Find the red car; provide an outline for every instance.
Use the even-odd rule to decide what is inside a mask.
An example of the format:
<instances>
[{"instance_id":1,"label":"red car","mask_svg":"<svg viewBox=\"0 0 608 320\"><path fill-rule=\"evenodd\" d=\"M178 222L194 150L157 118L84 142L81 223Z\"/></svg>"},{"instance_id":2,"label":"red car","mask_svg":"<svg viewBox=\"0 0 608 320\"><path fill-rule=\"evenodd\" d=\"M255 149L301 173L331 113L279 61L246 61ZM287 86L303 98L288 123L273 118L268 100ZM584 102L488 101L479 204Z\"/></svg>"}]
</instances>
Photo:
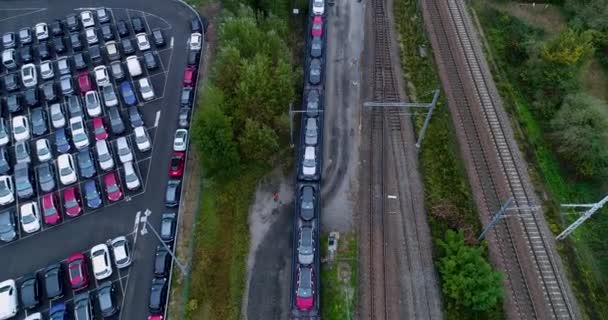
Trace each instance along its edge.
<instances>
[{"instance_id":1,"label":"red car","mask_svg":"<svg viewBox=\"0 0 608 320\"><path fill-rule=\"evenodd\" d=\"M314 293L315 295L314 274L312 268L310 267L301 266L298 271L298 275L296 295L296 307L300 310L311 310L314 305Z\"/></svg>"},{"instance_id":2,"label":"red car","mask_svg":"<svg viewBox=\"0 0 608 320\"><path fill-rule=\"evenodd\" d=\"M84 289L89 286L89 277L87 272L87 268L86 257L81 253L74 253L68 257L67 261L68 267L68 275L72 289L76 291Z\"/></svg>"},{"instance_id":3,"label":"red car","mask_svg":"<svg viewBox=\"0 0 608 320\"><path fill-rule=\"evenodd\" d=\"M63 190L63 199L65 211L67 215L71 217L75 217L81 214L82 210L81 204L81 200L78 188L74 187L70 187Z\"/></svg>"},{"instance_id":4,"label":"red car","mask_svg":"<svg viewBox=\"0 0 608 320\"><path fill-rule=\"evenodd\" d=\"M194 87L194 86L196 79L197 70L196 66L188 65L190 66L187 66L184 73L183 82L183 86L186 87Z\"/></svg>"},{"instance_id":5,"label":"red car","mask_svg":"<svg viewBox=\"0 0 608 320\"><path fill-rule=\"evenodd\" d=\"M81 94L85 94L87 92L92 90L92 84L91 80L87 71L83 71L79 73L78 78L78 83L80 90Z\"/></svg>"},{"instance_id":6,"label":"red car","mask_svg":"<svg viewBox=\"0 0 608 320\"><path fill-rule=\"evenodd\" d=\"M161 315L151 315L146 319L149 320L163 320L163 316Z\"/></svg>"},{"instance_id":7,"label":"red car","mask_svg":"<svg viewBox=\"0 0 608 320\"><path fill-rule=\"evenodd\" d=\"M117 182L116 176L114 172L110 172L104 176L104 184L106 193L108 200L112 201L113 202L120 200L122 197L122 193L120 187Z\"/></svg>"},{"instance_id":8,"label":"red car","mask_svg":"<svg viewBox=\"0 0 608 320\"><path fill-rule=\"evenodd\" d=\"M95 137L96 140L105 140L108 136L108 134L102 117L95 117L93 120L93 125Z\"/></svg>"},{"instance_id":9,"label":"red car","mask_svg":"<svg viewBox=\"0 0 608 320\"><path fill-rule=\"evenodd\" d=\"M59 203L57 195L54 193L49 193L42 196L41 203L42 209L43 211L44 221L46 224L53 225L59 223L61 220L61 213L57 204Z\"/></svg>"},{"instance_id":10,"label":"red car","mask_svg":"<svg viewBox=\"0 0 608 320\"><path fill-rule=\"evenodd\" d=\"M184 174L183 173L185 158L185 153L183 152L173 152L170 162L169 172L169 176L172 177L180 177Z\"/></svg>"},{"instance_id":11,"label":"red car","mask_svg":"<svg viewBox=\"0 0 608 320\"><path fill-rule=\"evenodd\" d=\"M313 37L322 37L323 31L323 21L321 16L314 16L313 21L312 29L311 32Z\"/></svg>"}]
</instances>

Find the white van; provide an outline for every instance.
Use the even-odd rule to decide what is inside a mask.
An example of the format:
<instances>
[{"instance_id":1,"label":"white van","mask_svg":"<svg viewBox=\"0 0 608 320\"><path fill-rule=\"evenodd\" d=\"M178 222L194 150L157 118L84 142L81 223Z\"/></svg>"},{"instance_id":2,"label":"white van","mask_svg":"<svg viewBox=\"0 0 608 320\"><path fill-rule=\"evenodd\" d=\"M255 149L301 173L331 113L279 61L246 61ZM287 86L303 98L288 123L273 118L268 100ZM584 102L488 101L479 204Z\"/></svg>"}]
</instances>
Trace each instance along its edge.
<instances>
[{"instance_id":1,"label":"white van","mask_svg":"<svg viewBox=\"0 0 608 320\"><path fill-rule=\"evenodd\" d=\"M16 54L15 49L7 49L2 52L2 62L4 66L8 69L13 69L17 68L16 59Z\"/></svg>"},{"instance_id":2,"label":"white van","mask_svg":"<svg viewBox=\"0 0 608 320\"><path fill-rule=\"evenodd\" d=\"M126 61L129 73L130 73L131 77L135 77L140 75L142 74L142 70L141 65L137 57L138 56L130 56L126 58Z\"/></svg>"}]
</instances>

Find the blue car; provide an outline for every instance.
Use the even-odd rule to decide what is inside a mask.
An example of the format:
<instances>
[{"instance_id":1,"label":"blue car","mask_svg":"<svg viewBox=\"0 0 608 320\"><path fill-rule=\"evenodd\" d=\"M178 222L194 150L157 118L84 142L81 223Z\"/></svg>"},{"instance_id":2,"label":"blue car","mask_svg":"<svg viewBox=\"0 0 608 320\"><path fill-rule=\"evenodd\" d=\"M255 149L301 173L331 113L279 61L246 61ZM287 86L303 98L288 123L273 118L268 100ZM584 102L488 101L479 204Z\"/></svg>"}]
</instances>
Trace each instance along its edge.
<instances>
[{"instance_id":1,"label":"blue car","mask_svg":"<svg viewBox=\"0 0 608 320\"><path fill-rule=\"evenodd\" d=\"M120 84L120 91L124 101L127 106L133 106L137 104L137 99L132 85L129 81L125 81Z\"/></svg>"},{"instance_id":2,"label":"blue car","mask_svg":"<svg viewBox=\"0 0 608 320\"><path fill-rule=\"evenodd\" d=\"M66 132L64 128L58 128L55 132L55 144L58 152L61 153L68 153L71 149L71 147L67 137Z\"/></svg>"},{"instance_id":3,"label":"blue car","mask_svg":"<svg viewBox=\"0 0 608 320\"><path fill-rule=\"evenodd\" d=\"M65 303L59 303L57 304L52 306L49 312L50 318L50 320L67 320L68 318L68 311Z\"/></svg>"},{"instance_id":4,"label":"blue car","mask_svg":"<svg viewBox=\"0 0 608 320\"><path fill-rule=\"evenodd\" d=\"M84 190L86 202L86 204L89 208L94 209L101 207L102 203L102 201L99 190L97 187L97 185L94 180L87 180L84 185Z\"/></svg>"}]
</instances>

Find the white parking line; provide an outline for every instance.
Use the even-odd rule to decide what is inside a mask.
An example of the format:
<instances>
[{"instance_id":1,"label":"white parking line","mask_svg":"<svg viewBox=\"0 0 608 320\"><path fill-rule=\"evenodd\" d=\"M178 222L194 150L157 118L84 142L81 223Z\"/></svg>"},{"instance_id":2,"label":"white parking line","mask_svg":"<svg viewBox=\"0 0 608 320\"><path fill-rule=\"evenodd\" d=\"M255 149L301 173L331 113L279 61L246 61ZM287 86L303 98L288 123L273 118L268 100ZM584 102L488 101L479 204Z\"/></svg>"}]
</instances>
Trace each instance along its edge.
<instances>
[{"instance_id":1,"label":"white parking line","mask_svg":"<svg viewBox=\"0 0 608 320\"><path fill-rule=\"evenodd\" d=\"M32 9L33 11L15 15L6 18L0 19L0 22L3 22L8 20L17 18L33 14L47 10L47 8L42 8L35 10ZM16 8L12 10L28 10L26 9L22 9ZM8 9L0 9L0 11L3 11Z\"/></svg>"},{"instance_id":2,"label":"white parking line","mask_svg":"<svg viewBox=\"0 0 608 320\"><path fill-rule=\"evenodd\" d=\"M161 110L158 110L156 113L155 124L154 122L154 127L158 127L159 122L161 114Z\"/></svg>"}]
</instances>

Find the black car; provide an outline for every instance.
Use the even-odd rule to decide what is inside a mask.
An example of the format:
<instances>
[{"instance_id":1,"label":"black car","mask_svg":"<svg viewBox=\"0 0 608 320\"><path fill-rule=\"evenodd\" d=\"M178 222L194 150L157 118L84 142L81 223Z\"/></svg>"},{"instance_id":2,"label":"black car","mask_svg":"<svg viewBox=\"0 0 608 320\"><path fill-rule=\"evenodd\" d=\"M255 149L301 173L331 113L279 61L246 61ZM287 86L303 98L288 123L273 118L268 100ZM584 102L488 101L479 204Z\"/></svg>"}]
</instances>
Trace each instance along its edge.
<instances>
[{"instance_id":1,"label":"black car","mask_svg":"<svg viewBox=\"0 0 608 320\"><path fill-rule=\"evenodd\" d=\"M6 102L6 106L9 112L12 113L18 112L22 110L22 105L21 96L18 94L12 94L7 96L5 102Z\"/></svg>"},{"instance_id":2,"label":"black car","mask_svg":"<svg viewBox=\"0 0 608 320\"><path fill-rule=\"evenodd\" d=\"M53 191L56 186L55 180L56 182L54 167L51 162L47 161L42 163L36 167L36 173L39 186L41 191L45 192L45 193Z\"/></svg>"},{"instance_id":3,"label":"black car","mask_svg":"<svg viewBox=\"0 0 608 320\"><path fill-rule=\"evenodd\" d=\"M78 166L79 170L81 176L85 178L92 178L96 174L96 170L92 154L89 148L85 148L78 152L77 157Z\"/></svg>"},{"instance_id":4,"label":"black car","mask_svg":"<svg viewBox=\"0 0 608 320\"><path fill-rule=\"evenodd\" d=\"M62 154L67 153L71 150L71 146L70 144L64 128L57 128L55 132L55 143L57 151Z\"/></svg>"},{"instance_id":5,"label":"black car","mask_svg":"<svg viewBox=\"0 0 608 320\"><path fill-rule=\"evenodd\" d=\"M63 273L63 269L62 264L58 263L48 266L44 271L44 276L43 274L44 281L44 285L47 299L54 300L63 297L64 293L63 287L64 279Z\"/></svg>"},{"instance_id":6,"label":"black car","mask_svg":"<svg viewBox=\"0 0 608 320\"><path fill-rule=\"evenodd\" d=\"M79 294L74 297L74 318L77 320L93 320L94 318L92 305L90 296L88 292Z\"/></svg>"},{"instance_id":7,"label":"black car","mask_svg":"<svg viewBox=\"0 0 608 320\"><path fill-rule=\"evenodd\" d=\"M67 103L69 114L70 117L83 116L82 108L82 104L80 99L78 95L69 95L67 99Z\"/></svg>"},{"instance_id":8,"label":"black car","mask_svg":"<svg viewBox=\"0 0 608 320\"><path fill-rule=\"evenodd\" d=\"M166 301L167 293L167 280L164 278L153 278L151 286L149 300L149 309L150 313L155 314L159 314L163 313Z\"/></svg>"},{"instance_id":9,"label":"black car","mask_svg":"<svg viewBox=\"0 0 608 320\"><path fill-rule=\"evenodd\" d=\"M15 91L19 89L19 78L18 73L10 73L6 75L5 75L3 79L4 81L4 86L7 91L11 92Z\"/></svg>"},{"instance_id":10,"label":"black car","mask_svg":"<svg viewBox=\"0 0 608 320\"><path fill-rule=\"evenodd\" d=\"M38 56L40 60L45 60L50 59L51 55L50 49L48 43L45 41L41 42L39 42L39 43L36 47L37 56Z\"/></svg>"},{"instance_id":11,"label":"black car","mask_svg":"<svg viewBox=\"0 0 608 320\"><path fill-rule=\"evenodd\" d=\"M313 37L312 41L311 42L311 46L310 53L311 57L316 58L320 58L322 55L322 45L323 45L321 37Z\"/></svg>"},{"instance_id":12,"label":"black car","mask_svg":"<svg viewBox=\"0 0 608 320\"><path fill-rule=\"evenodd\" d=\"M186 107L183 107L182 109L181 107L178 113L178 123L179 127L183 128L187 128L189 126L189 122L190 108Z\"/></svg>"},{"instance_id":13,"label":"black car","mask_svg":"<svg viewBox=\"0 0 608 320\"><path fill-rule=\"evenodd\" d=\"M100 29L101 29L102 36L104 40L105 41L109 41L114 39L114 32L111 24L102 24Z\"/></svg>"},{"instance_id":14,"label":"black car","mask_svg":"<svg viewBox=\"0 0 608 320\"><path fill-rule=\"evenodd\" d=\"M172 258L170 254L167 250L164 245L158 245L156 249L154 264L154 276L163 278L168 276L170 270L171 260Z\"/></svg>"},{"instance_id":15,"label":"black car","mask_svg":"<svg viewBox=\"0 0 608 320\"><path fill-rule=\"evenodd\" d=\"M193 92L192 88L190 87L182 87L180 97L180 106L183 107L190 107L192 106Z\"/></svg>"},{"instance_id":16,"label":"black car","mask_svg":"<svg viewBox=\"0 0 608 320\"><path fill-rule=\"evenodd\" d=\"M160 238L166 243L171 243L174 239L175 235L176 219L176 213L172 212L163 213L161 217ZM172 181L180 181L178 180L169 180Z\"/></svg>"},{"instance_id":17,"label":"black car","mask_svg":"<svg viewBox=\"0 0 608 320\"><path fill-rule=\"evenodd\" d=\"M64 34L64 30L63 23L61 20L57 19L51 23L50 26L50 30L53 36L61 36Z\"/></svg>"},{"instance_id":18,"label":"black car","mask_svg":"<svg viewBox=\"0 0 608 320\"><path fill-rule=\"evenodd\" d=\"M110 107L106 109L110 123L110 127L112 132L116 135L122 134L125 130L125 126L119 111L117 107Z\"/></svg>"},{"instance_id":19,"label":"black car","mask_svg":"<svg viewBox=\"0 0 608 320\"><path fill-rule=\"evenodd\" d=\"M308 221L312 220L315 215L316 199L315 195L315 191L313 187L309 185L300 188L300 216L303 220Z\"/></svg>"},{"instance_id":20,"label":"black car","mask_svg":"<svg viewBox=\"0 0 608 320\"><path fill-rule=\"evenodd\" d=\"M152 37L154 42L157 47L162 47L166 45L166 43L162 30L158 29L154 29L156 30L152 31Z\"/></svg>"},{"instance_id":21,"label":"black car","mask_svg":"<svg viewBox=\"0 0 608 320\"><path fill-rule=\"evenodd\" d=\"M110 317L114 315L118 312L118 305L116 299L115 289L111 281L107 281L99 285L97 297L98 303L99 308L103 317L105 318Z\"/></svg>"},{"instance_id":22,"label":"black car","mask_svg":"<svg viewBox=\"0 0 608 320\"><path fill-rule=\"evenodd\" d=\"M202 35L202 27L198 19L199 18L192 18L190 22L191 32L192 33L201 33Z\"/></svg>"},{"instance_id":23,"label":"black car","mask_svg":"<svg viewBox=\"0 0 608 320\"><path fill-rule=\"evenodd\" d=\"M98 46L100 45L93 45L91 46L90 46L88 51L91 60L95 65L99 64L103 62L103 59L100 47Z\"/></svg>"},{"instance_id":24,"label":"black car","mask_svg":"<svg viewBox=\"0 0 608 320\"><path fill-rule=\"evenodd\" d=\"M19 49L19 54L23 63L29 63L33 61L34 59L32 49L32 47L28 45L26 45Z\"/></svg>"},{"instance_id":25,"label":"black car","mask_svg":"<svg viewBox=\"0 0 608 320\"><path fill-rule=\"evenodd\" d=\"M121 45L125 54L131 54L135 52L135 48L133 45L132 41L128 38L125 38L121 39Z\"/></svg>"},{"instance_id":26,"label":"black car","mask_svg":"<svg viewBox=\"0 0 608 320\"><path fill-rule=\"evenodd\" d=\"M83 48L83 44L79 33L70 33L70 35L69 37L71 46L74 51L81 51Z\"/></svg>"},{"instance_id":27,"label":"black car","mask_svg":"<svg viewBox=\"0 0 608 320\"><path fill-rule=\"evenodd\" d=\"M0 212L0 240L4 242L8 242L12 241L17 238L15 219L15 208L11 208L4 211Z\"/></svg>"},{"instance_id":28,"label":"black car","mask_svg":"<svg viewBox=\"0 0 608 320\"><path fill-rule=\"evenodd\" d=\"M41 302L41 289L37 278L35 274L34 275L26 277L22 281L20 285L19 295L21 300L21 306L26 309L30 310L38 306Z\"/></svg>"},{"instance_id":29,"label":"black car","mask_svg":"<svg viewBox=\"0 0 608 320\"><path fill-rule=\"evenodd\" d=\"M321 81L321 61L318 59L312 59L310 63L309 72L309 83L313 85L318 85Z\"/></svg>"},{"instance_id":30,"label":"black car","mask_svg":"<svg viewBox=\"0 0 608 320\"><path fill-rule=\"evenodd\" d=\"M85 69L87 68L86 57L84 53L80 52L73 54L73 63L76 69L79 70Z\"/></svg>"},{"instance_id":31,"label":"black car","mask_svg":"<svg viewBox=\"0 0 608 320\"><path fill-rule=\"evenodd\" d=\"M52 39L53 47L56 53L62 53L66 51L66 47L63 38L59 37L56 37Z\"/></svg>"},{"instance_id":32,"label":"black car","mask_svg":"<svg viewBox=\"0 0 608 320\"><path fill-rule=\"evenodd\" d=\"M79 17L75 14L71 14L66 16L66 23L67 27L70 32L80 30L81 26L80 25L80 21Z\"/></svg>"},{"instance_id":33,"label":"black car","mask_svg":"<svg viewBox=\"0 0 608 320\"><path fill-rule=\"evenodd\" d=\"M141 33L146 31L145 28L145 26L142 18L140 17L133 17L132 19L131 17L131 22L133 29L135 33Z\"/></svg>"},{"instance_id":34,"label":"black car","mask_svg":"<svg viewBox=\"0 0 608 320\"><path fill-rule=\"evenodd\" d=\"M200 53L200 50L189 50L188 53L187 64L189 65L193 65L198 66Z\"/></svg>"},{"instance_id":35,"label":"black car","mask_svg":"<svg viewBox=\"0 0 608 320\"><path fill-rule=\"evenodd\" d=\"M37 88L35 87L31 87L33 88L28 88L24 93L24 98L26 106L30 107L31 108L38 106L40 102L39 99L39 93Z\"/></svg>"},{"instance_id":36,"label":"black car","mask_svg":"<svg viewBox=\"0 0 608 320\"><path fill-rule=\"evenodd\" d=\"M46 82L41 85L41 87L44 97L47 102L54 102L57 98L56 88L54 82Z\"/></svg>"},{"instance_id":37,"label":"black car","mask_svg":"<svg viewBox=\"0 0 608 320\"><path fill-rule=\"evenodd\" d=\"M158 65L155 57L153 53L149 51L146 51L144 54L144 61L147 69L150 70L157 69L158 67Z\"/></svg>"},{"instance_id":38,"label":"black car","mask_svg":"<svg viewBox=\"0 0 608 320\"><path fill-rule=\"evenodd\" d=\"M129 35L130 33L130 31L127 23L123 20L119 20L116 24L116 26L118 33L120 37L125 37Z\"/></svg>"},{"instance_id":39,"label":"black car","mask_svg":"<svg viewBox=\"0 0 608 320\"><path fill-rule=\"evenodd\" d=\"M128 107L128 114L130 122L132 128L135 128L139 126L143 126L144 122L142 117L137 107L138 106L130 106L132 107Z\"/></svg>"},{"instance_id":40,"label":"black car","mask_svg":"<svg viewBox=\"0 0 608 320\"><path fill-rule=\"evenodd\" d=\"M306 101L307 99L306 114L309 117L315 117L318 115L319 109L319 105L320 101L319 97L319 93L316 89L312 89L308 91Z\"/></svg>"},{"instance_id":41,"label":"black car","mask_svg":"<svg viewBox=\"0 0 608 320\"><path fill-rule=\"evenodd\" d=\"M176 207L179 205L179 201L181 185L181 181L179 180L172 179L167 182L165 198L165 206L168 207Z\"/></svg>"},{"instance_id":42,"label":"black car","mask_svg":"<svg viewBox=\"0 0 608 320\"><path fill-rule=\"evenodd\" d=\"M48 130L46 113L42 107L38 107L31 110L31 114L30 116L31 122L32 132L35 136L39 136L45 134Z\"/></svg>"},{"instance_id":43,"label":"black car","mask_svg":"<svg viewBox=\"0 0 608 320\"><path fill-rule=\"evenodd\" d=\"M10 161L5 147L0 147L0 174L4 175L9 173L11 169Z\"/></svg>"}]
</instances>

